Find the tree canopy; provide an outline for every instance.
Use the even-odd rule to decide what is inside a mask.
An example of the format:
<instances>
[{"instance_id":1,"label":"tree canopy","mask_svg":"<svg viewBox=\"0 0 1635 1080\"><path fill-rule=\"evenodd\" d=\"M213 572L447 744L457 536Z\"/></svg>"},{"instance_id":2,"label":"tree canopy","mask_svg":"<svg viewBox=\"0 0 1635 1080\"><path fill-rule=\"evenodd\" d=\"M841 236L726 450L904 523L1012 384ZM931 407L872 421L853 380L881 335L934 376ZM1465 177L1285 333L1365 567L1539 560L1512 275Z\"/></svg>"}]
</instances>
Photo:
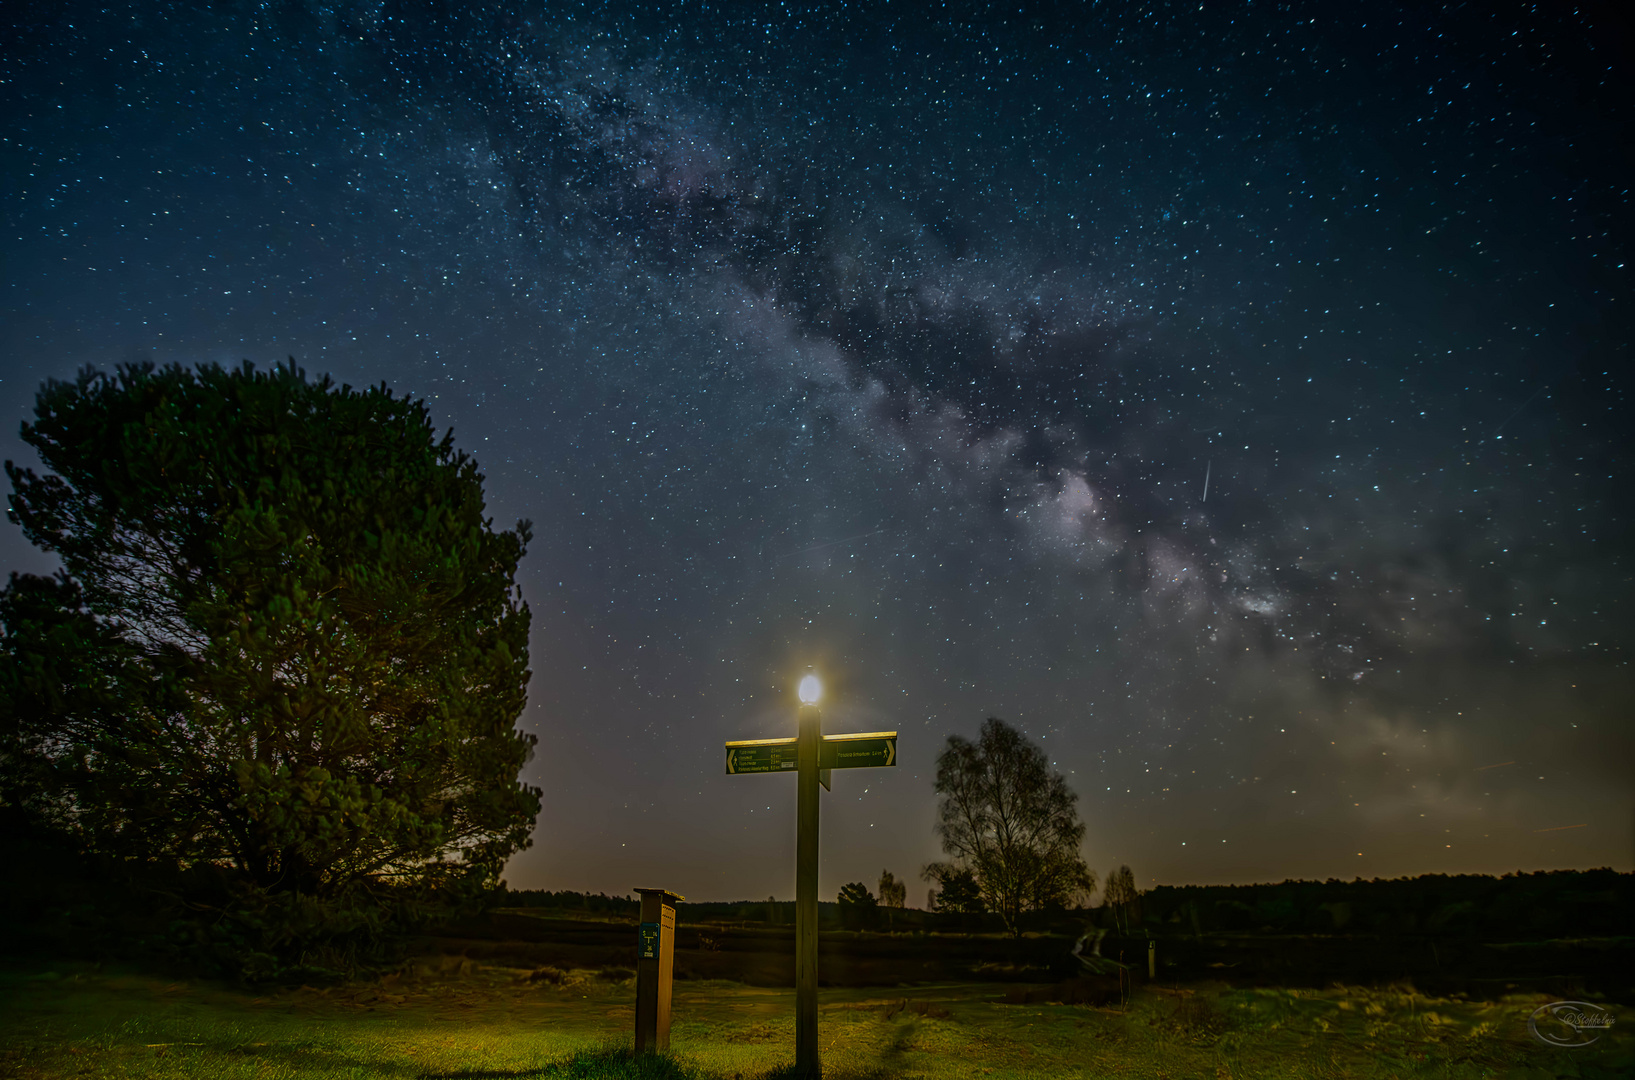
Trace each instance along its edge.
<instances>
[{"instance_id":1,"label":"tree canopy","mask_svg":"<svg viewBox=\"0 0 1635 1080\"><path fill-rule=\"evenodd\" d=\"M54 578L13 574L0 603L0 802L106 856L213 872L224 884L221 913L263 932L259 947L287 957L327 932L374 925L383 906L416 891L491 886L507 856L528 844L540 794L517 779L536 741L515 728L526 699L528 613L514 580L531 526L498 532L484 516L483 479L474 461L435 433L423 402L308 378L292 363L272 369L132 365L45 384L21 437L38 452L46 474L5 463L13 488L9 514L33 543L62 560Z\"/></svg>"},{"instance_id":2,"label":"tree canopy","mask_svg":"<svg viewBox=\"0 0 1635 1080\"><path fill-rule=\"evenodd\" d=\"M906 902L907 890L906 884L897 880L894 874L887 870L882 870L878 884L879 903L885 908L903 908Z\"/></svg>"},{"instance_id":3,"label":"tree canopy","mask_svg":"<svg viewBox=\"0 0 1635 1080\"><path fill-rule=\"evenodd\" d=\"M937 761L936 791L940 795L936 830L951 861L927 867L926 874L944 884L944 898L960 870L973 873L985 907L999 915L1013 935L1020 935L1022 913L1068 902L1094 888L1094 876L1078 852L1085 829L1076 816L1077 797L1060 774L1050 771L1045 753L1000 719L987 718L976 743L951 735Z\"/></svg>"},{"instance_id":4,"label":"tree canopy","mask_svg":"<svg viewBox=\"0 0 1635 1080\"><path fill-rule=\"evenodd\" d=\"M877 899L862 882L855 882L842 885L837 895L837 903L841 905L850 905L865 908L875 908L878 904Z\"/></svg>"},{"instance_id":5,"label":"tree canopy","mask_svg":"<svg viewBox=\"0 0 1635 1080\"><path fill-rule=\"evenodd\" d=\"M879 902L862 881L843 884L838 892L837 905L843 925L850 929L862 929L873 925L879 906Z\"/></svg>"},{"instance_id":6,"label":"tree canopy","mask_svg":"<svg viewBox=\"0 0 1635 1080\"><path fill-rule=\"evenodd\" d=\"M923 875L927 880L934 881L938 887L929 894L930 907L956 914L981 915L986 910L975 874L968 868L957 867L950 863L934 863L925 868Z\"/></svg>"},{"instance_id":7,"label":"tree canopy","mask_svg":"<svg viewBox=\"0 0 1635 1080\"><path fill-rule=\"evenodd\" d=\"M1111 911L1116 925L1124 932L1128 932L1131 910L1138 901L1139 894L1131 867L1124 865L1108 873L1103 888L1103 902Z\"/></svg>"},{"instance_id":8,"label":"tree canopy","mask_svg":"<svg viewBox=\"0 0 1635 1080\"><path fill-rule=\"evenodd\" d=\"M879 904L887 913L888 926L893 924L895 911L905 906L907 894L906 883L901 882L888 870L882 870L878 884Z\"/></svg>"}]
</instances>

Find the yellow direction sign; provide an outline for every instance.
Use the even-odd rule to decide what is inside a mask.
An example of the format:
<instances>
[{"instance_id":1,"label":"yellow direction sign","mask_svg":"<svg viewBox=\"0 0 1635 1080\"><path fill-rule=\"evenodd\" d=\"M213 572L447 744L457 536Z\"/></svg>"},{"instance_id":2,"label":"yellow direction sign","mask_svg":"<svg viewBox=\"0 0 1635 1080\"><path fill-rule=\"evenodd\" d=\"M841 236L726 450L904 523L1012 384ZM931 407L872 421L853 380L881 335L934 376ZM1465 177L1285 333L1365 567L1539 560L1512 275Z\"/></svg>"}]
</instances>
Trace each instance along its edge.
<instances>
[{"instance_id":1,"label":"yellow direction sign","mask_svg":"<svg viewBox=\"0 0 1635 1080\"><path fill-rule=\"evenodd\" d=\"M796 738L732 741L726 743L726 774L764 773L788 770L793 773L797 768Z\"/></svg>"},{"instance_id":2,"label":"yellow direction sign","mask_svg":"<svg viewBox=\"0 0 1635 1080\"><path fill-rule=\"evenodd\" d=\"M827 736L823 738L820 751L820 768L827 769L863 767L883 767L895 765L897 732L876 732Z\"/></svg>"},{"instance_id":3,"label":"yellow direction sign","mask_svg":"<svg viewBox=\"0 0 1635 1080\"><path fill-rule=\"evenodd\" d=\"M895 766L897 732L876 732L825 736L820 745L820 768L825 771L837 768ZM797 770L798 763L795 738L732 741L726 743L726 774L733 775Z\"/></svg>"}]
</instances>

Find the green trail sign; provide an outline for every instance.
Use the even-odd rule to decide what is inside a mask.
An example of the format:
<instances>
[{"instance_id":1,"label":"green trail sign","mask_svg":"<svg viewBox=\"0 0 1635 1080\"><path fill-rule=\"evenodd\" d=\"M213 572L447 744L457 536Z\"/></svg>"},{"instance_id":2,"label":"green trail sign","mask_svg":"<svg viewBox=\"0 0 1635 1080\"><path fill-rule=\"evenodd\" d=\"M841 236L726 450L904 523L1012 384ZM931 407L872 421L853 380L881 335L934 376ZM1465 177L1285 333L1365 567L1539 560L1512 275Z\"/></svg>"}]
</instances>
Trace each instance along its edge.
<instances>
[{"instance_id":1,"label":"green trail sign","mask_svg":"<svg viewBox=\"0 0 1635 1080\"><path fill-rule=\"evenodd\" d=\"M897 732L876 732L825 736L820 745L819 763L821 769L895 766ZM796 738L775 739L731 741L726 743L726 771L728 775L774 772L798 769Z\"/></svg>"},{"instance_id":2,"label":"green trail sign","mask_svg":"<svg viewBox=\"0 0 1635 1080\"><path fill-rule=\"evenodd\" d=\"M733 741L726 743L726 774L778 772L785 770L795 771L798 764L795 738Z\"/></svg>"},{"instance_id":3,"label":"green trail sign","mask_svg":"<svg viewBox=\"0 0 1635 1080\"><path fill-rule=\"evenodd\" d=\"M820 767L824 769L894 766L895 762L897 732L877 732L827 736L823 738L820 750Z\"/></svg>"}]
</instances>

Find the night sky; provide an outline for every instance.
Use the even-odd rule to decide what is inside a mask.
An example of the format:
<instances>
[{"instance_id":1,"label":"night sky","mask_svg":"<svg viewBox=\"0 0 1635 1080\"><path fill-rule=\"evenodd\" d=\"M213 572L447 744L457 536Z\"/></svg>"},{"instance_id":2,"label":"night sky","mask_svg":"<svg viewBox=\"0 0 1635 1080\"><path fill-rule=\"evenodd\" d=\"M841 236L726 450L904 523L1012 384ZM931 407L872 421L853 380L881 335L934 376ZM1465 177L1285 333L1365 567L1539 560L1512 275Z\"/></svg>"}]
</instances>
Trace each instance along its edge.
<instances>
[{"instance_id":1,"label":"night sky","mask_svg":"<svg viewBox=\"0 0 1635 1080\"><path fill-rule=\"evenodd\" d=\"M55 4L7 4L0 91L4 201L0 456L34 462L16 434L42 380L129 360L300 365L421 397L483 466L495 524L536 523L519 578L533 613L529 780L545 790L535 845L510 864L513 886L598 891L662 885L699 900L793 896L793 781L723 775L723 740L794 735L796 681L810 666L826 679L825 731L900 730L900 767L839 773L824 800L822 895L890 868L924 904L918 868L935 857L933 762L945 739L998 715L1040 743L1080 796L1087 859L1100 873L1125 862L1149 885L1632 865L1635 853L1630 487L1632 79L1608 18L1564 5L1201 4L1035 7L405 3ZM9 524L0 529L3 569L50 568Z\"/></svg>"}]
</instances>

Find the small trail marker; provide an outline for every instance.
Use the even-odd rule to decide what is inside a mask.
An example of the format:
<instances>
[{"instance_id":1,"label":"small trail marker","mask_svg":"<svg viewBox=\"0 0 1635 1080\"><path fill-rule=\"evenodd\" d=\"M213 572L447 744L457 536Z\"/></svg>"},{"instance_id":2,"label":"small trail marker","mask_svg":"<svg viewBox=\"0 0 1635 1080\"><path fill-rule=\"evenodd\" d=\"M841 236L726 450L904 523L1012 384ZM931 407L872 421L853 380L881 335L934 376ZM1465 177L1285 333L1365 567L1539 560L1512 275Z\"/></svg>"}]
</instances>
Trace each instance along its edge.
<instances>
[{"instance_id":1,"label":"small trail marker","mask_svg":"<svg viewBox=\"0 0 1635 1080\"><path fill-rule=\"evenodd\" d=\"M796 738L733 741L725 743L727 775L779 772L791 772L797 776L796 901L796 1075L803 1080L819 1080L821 1073L817 1036L817 900L819 813L818 785L830 789L830 772L834 769L895 766L897 732L863 733L823 737L821 730L821 715L817 705L822 689L816 677L808 674L799 685L800 706Z\"/></svg>"},{"instance_id":2,"label":"small trail marker","mask_svg":"<svg viewBox=\"0 0 1635 1080\"><path fill-rule=\"evenodd\" d=\"M638 1054L663 1051L669 1049L675 922L675 904L685 898L663 889L637 888L641 901L638 940L635 1049Z\"/></svg>"}]
</instances>

